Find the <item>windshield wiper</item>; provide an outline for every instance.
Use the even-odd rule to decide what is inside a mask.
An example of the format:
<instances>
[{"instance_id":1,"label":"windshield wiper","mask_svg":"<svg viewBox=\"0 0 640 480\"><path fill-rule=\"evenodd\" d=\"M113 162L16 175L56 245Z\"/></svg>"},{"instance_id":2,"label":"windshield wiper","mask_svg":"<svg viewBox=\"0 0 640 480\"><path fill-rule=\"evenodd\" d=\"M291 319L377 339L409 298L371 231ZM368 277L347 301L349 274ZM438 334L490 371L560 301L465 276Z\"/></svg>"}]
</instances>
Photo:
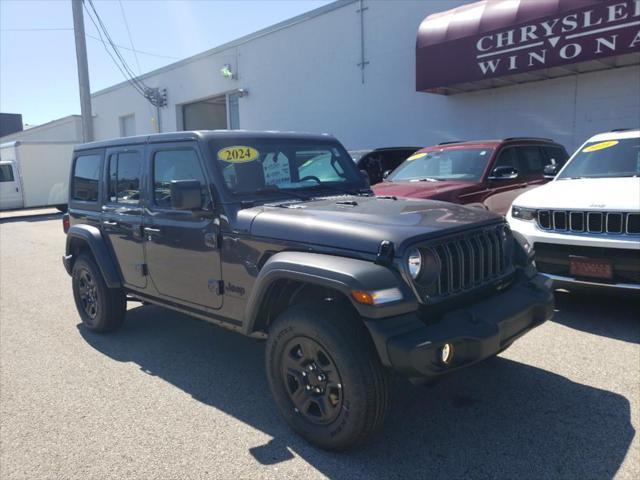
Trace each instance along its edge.
<instances>
[{"instance_id":1,"label":"windshield wiper","mask_svg":"<svg viewBox=\"0 0 640 480\"><path fill-rule=\"evenodd\" d=\"M343 193L348 195L361 196L369 196L369 190L367 189L358 188L354 191L351 189L346 189L331 185L321 182L317 182L317 184L310 188L318 189L318 187L323 188L337 192Z\"/></svg>"},{"instance_id":2,"label":"windshield wiper","mask_svg":"<svg viewBox=\"0 0 640 480\"><path fill-rule=\"evenodd\" d=\"M409 181L416 182L438 182L443 180L427 177L423 178L413 179Z\"/></svg>"},{"instance_id":3,"label":"windshield wiper","mask_svg":"<svg viewBox=\"0 0 640 480\"><path fill-rule=\"evenodd\" d=\"M561 180L585 179L592 179L613 178L617 178L636 177L640 175L636 173L621 173L619 174L597 175L584 176L580 176L564 177L558 179Z\"/></svg>"},{"instance_id":4,"label":"windshield wiper","mask_svg":"<svg viewBox=\"0 0 640 480\"><path fill-rule=\"evenodd\" d=\"M249 193L283 193L302 200L307 201L312 198L309 196L299 194L287 189L282 189L275 185L267 186L254 190Z\"/></svg>"}]
</instances>

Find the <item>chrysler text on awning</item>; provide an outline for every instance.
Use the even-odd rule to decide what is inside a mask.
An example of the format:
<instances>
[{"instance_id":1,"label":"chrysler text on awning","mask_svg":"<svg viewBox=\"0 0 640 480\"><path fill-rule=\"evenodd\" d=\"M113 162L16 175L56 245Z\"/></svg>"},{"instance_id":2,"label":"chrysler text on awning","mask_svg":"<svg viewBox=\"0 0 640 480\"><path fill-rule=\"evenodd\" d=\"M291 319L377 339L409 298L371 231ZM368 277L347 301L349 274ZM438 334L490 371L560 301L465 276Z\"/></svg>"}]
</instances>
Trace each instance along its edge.
<instances>
[{"instance_id":1,"label":"chrysler text on awning","mask_svg":"<svg viewBox=\"0 0 640 480\"><path fill-rule=\"evenodd\" d=\"M416 46L416 91L449 94L539 80L601 69L620 67L640 63L640 0L484 0L432 15L423 20L419 28Z\"/></svg>"}]
</instances>

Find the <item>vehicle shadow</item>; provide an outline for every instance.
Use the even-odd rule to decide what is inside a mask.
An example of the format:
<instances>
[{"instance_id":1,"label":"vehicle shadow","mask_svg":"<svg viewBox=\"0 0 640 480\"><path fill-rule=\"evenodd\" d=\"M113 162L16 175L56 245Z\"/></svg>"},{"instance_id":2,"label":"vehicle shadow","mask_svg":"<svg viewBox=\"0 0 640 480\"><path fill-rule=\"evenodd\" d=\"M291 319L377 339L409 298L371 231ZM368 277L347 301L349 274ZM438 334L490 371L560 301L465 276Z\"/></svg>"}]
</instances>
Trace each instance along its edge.
<instances>
[{"instance_id":1,"label":"vehicle shadow","mask_svg":"<svg viewBox=\"0 0 640 480\"><path fill-rule=\"evenodd\" d=\"M46 221L51 220L58 219L62 218L63 213L47 213L45 214L26 215L18 216L12 216L0 217L0 224L12 223L23 222L29 222L29 223Z\"/></svg>"},{"instance_id":2,"label":"vehicle shadow","mask_svg":"<svg viewBox=\"0 0 640 480\"><path fill-rule=\"evenodd\" d=\"M640 310L640 302L637 298L597 294L589 294L582 291L570 292L555 291L556 311L553 321L574 329L627 342L640 343L640 318L637 314Z\"/></svg>"},{"instance_id":3,"label":"vehicle shadow","mask_svg":"<svg viewBox=\"0 0 640 480\"><path fill-rule=\"evenodd\" d=\"M454 375L431 387L413 387L401 379L393 378L392 403L383 432L364 446L347 454L332 454L314 448L290 431L278 415L269 392L263 366L264 344L180 314L154 306L129 309L125 325L117 334L99 336L78 325L80 333L92 347L117 361L135 363L144 371L166 381L204 403L212 406L270 435L274 440L249 451L261 464L275 464L290 459L293 451L329 478L532 478L612 478L624 459L635 433L630 421L630 403L621 395L575 383L559 375L500 357Z\"/></svg>"}]
</instances>

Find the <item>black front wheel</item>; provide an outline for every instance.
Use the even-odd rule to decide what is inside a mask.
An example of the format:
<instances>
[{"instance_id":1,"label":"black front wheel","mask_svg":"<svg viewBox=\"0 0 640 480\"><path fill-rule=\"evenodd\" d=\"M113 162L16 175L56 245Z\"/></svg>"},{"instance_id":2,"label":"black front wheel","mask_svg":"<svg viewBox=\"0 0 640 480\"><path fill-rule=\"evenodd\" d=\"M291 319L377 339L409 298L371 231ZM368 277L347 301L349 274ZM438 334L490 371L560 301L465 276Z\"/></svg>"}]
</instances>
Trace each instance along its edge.
<instances>
[{"instance_id":1,"label":"black front wheel","mask_svg":"<svg viewBox=\"0 0 640 480\"><path fill-rule=\"evenodd\" d=\"M293 306L282 313L270 328L266 351L266 362L269 385L280 412L290 426L299 434L311 443L327 450L344 450L364 441L382 426L387 404L387 375L380 363L368 333L360 321L349 308L323 302L316 305Z\"/></svg>"},{"instance_id":2,"label":"black front wheel","mask_svg":"<svg viewBox=\"0 0 640 480\"><path fill-rule=\"evenodd\" d=\"M85 254L81 254L74 263L72 274L72 284L75 303L83 323L90 330L102 333L113 331L120 327L123 322L126 310L126 298L122 289L108 288L93 258Z\"/></svg>"}]
</instances>

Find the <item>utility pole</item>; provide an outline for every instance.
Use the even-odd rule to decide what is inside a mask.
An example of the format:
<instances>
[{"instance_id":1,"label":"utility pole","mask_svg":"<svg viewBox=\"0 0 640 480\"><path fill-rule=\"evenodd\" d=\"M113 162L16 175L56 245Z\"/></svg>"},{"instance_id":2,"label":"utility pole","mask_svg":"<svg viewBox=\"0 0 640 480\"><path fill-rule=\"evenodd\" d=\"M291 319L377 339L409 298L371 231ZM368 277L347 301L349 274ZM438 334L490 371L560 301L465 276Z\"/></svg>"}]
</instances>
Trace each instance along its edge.
<instances>
[{"instance_id":1,"label":"utility pole","mask_svg":"<svg viewBox=\"0 0 640 480\"><path fill-rule=\"evenodd\" d=\"M71 0L72 4L73 20L76 50L78 76L80 97L83 139L84 142L89 142L93 140L93 129L90 90L86 43L83 13L83 0Z\"/></svg>"}]
</instances>

